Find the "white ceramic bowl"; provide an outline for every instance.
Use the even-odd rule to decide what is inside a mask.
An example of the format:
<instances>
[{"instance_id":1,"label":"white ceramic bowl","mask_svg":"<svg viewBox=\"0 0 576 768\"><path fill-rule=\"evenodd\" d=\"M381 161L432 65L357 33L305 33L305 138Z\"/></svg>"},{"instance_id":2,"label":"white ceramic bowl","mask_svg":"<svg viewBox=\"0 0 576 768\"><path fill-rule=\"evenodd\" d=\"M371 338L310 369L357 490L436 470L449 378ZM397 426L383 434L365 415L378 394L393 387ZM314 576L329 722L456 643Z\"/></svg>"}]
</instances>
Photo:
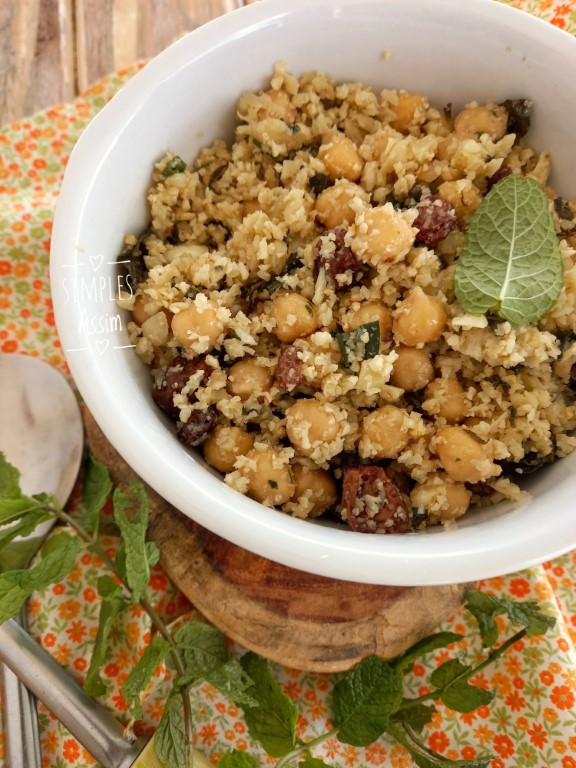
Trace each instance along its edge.
<instances>
[{"instance_id":1,"label":"white ceramic bowl","mask_svg":"<svg viewBox=\"0 0 576 768\"><path fill-rule=\"evenodd\" d=\"M262 0L198 29L163 52L130 81L88 127L71 156L58 205L52 242L51 279L58 331L73 376L82 396L108 438L139 475L177 508L220 535L258 554L301 570L359 582L399 585L455 583L503 574L544 561L576 546L576 454L533 476L528 485L534 499L518 508L504 505L467 515L452 529L405 535L366 535L294 518L264 507L228 488L200 459L181 446L151 400L149 374L128 345L125 316L120 318L114 302L116 259L125 233L142 231L147 219L145 200L152 164L170 149L189 160L212 138L230 136L236 98L243 91L263 87L276 59L284 59L293 73L321 69L341 80L361 80L377 88L394 87L425 93L439 106L451 101L456 109L468 101L526 97L536 101L530 143L553 154L555 189L565 196L575 195L576 141L572 130L576 122L576 40L549 24L490 0Z\"/></svg>"}]
</instances>

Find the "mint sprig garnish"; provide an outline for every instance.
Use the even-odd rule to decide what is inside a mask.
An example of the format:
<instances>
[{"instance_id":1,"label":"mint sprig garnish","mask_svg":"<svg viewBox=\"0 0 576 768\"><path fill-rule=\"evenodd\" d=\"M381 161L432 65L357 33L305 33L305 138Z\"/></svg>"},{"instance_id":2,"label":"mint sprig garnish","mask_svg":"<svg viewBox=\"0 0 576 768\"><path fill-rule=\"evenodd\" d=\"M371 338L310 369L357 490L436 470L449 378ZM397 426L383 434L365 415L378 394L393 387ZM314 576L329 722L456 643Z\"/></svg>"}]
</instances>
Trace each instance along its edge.
<instances>
[{"instance_id":1,"label":"mint sprig garnish","mask_svg":"<svg viewBox=\"0 0 576 768\"><path fill-rule=\"evenodd\" d=\"M475 316L493 312L514 325L538 322L557 302L563 286L563 263L547 195L535 180L511 174L495 184L472 216L455 272L454 286L456 297L463 310Z\"/></svg>"},{"instance_id":2,"label":"mint sprig garnish","mask_svg":"<svg viewBox=\"0 0 576 768\"><path fill-rule=\"evenodd\" d=\"M168 628L147 599L150 571L159 556L157 546L146 540L148 501L142 483L114 489L107 468L89 457L84 476L84 498L73 514L61 509L55 499L42 493L28 498L21 493L19 472L0 455L0 522L12 530L31 530L38 519L58 518L77 532L74 536L64 530L50 537L32 568L0 573L0 622L17 613L31 594L65 578L83 547L90 547L110 570L97 581L101 600L98 630L84 687L90 695L101 696L108 689L100 673L109 655L112 629L118 625L117 618L137 602L148 613L154 630L150 642L123 683L122 692L131 716L136 719L142 715L141 697L159 664L165 662L176 671L155 739L157 756L166 768L206 768L210 763L193 747L194 733L191 698L198 683L208 682L242 710L250 734L276 762L276 768L330 768L315 752L328 739L363 748L385 735L403 745L419 768L487 768L494 756L481 755L473 760L449 760L427 747L423 733L437 710L435 701L464 714L492 701L496 692L475 686L473 679L523 637L543 634L556 623L535 602L513 602L469 588L466 593L466 607L476 618L486 655L470 664L455 647L464 637L454 632L438 632L418 642L397 658L387 661L373 655L366 658L335 683L332 693L332 729L305 743L296 733L298 708L282 689L265 658L249 651L238 660L232 657L225 636L215 627L194 619ZM404 696L404 683L417 658L446 647L453 655L430 674L428 693L414 698ZM120 541L114 560L97 539L98 517L111 494ZM254 755L231 749L221 757L217 768L259 768L263 763ZM521 629L500 643L497 616L506 616L509 623ZM0 535L0 562L11 539L8 534Z\"/></svg>"}]
</instances>

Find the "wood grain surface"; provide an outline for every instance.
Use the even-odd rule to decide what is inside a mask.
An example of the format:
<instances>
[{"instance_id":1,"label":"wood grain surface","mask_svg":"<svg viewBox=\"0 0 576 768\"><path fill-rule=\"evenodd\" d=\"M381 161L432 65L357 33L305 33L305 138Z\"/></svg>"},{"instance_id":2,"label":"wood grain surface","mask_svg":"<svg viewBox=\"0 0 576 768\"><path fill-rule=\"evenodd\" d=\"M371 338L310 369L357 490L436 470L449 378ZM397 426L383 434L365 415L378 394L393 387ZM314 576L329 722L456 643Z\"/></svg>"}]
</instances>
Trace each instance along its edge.
<instances>
[{"instance_id":1,"label":"wood grain surface","mask_svg":"<svg viewBox=\"0 0 576 768\"><path fill-rule=\"evenodd\" d=\"M256 0L0 0L0 126L55 104L72 99L103 76L153 56L184 34L214 18Z\"/></svg>"},{"instance_id":2,"label":"wood grain surface","mask_svg":"<svg viewBox=\"0 0 576 768\"><path fill-rule=\"evenodd\" d=\"M151 517L149 533L160 549L162 565L171 579L206 618L243 646L285 666L316 672L333 672L347 670L371 653L390 659L401 653L453 614L462 603L465 585L411 588L373 585L332 579L295 570L246 551L198 525L173 507L151 489L147 487ZM96 458L107 465L115 482L126 482L137 477L106 439L89 412L85 411L85 422L89 445Z\"/></svg>"}]
</instances>

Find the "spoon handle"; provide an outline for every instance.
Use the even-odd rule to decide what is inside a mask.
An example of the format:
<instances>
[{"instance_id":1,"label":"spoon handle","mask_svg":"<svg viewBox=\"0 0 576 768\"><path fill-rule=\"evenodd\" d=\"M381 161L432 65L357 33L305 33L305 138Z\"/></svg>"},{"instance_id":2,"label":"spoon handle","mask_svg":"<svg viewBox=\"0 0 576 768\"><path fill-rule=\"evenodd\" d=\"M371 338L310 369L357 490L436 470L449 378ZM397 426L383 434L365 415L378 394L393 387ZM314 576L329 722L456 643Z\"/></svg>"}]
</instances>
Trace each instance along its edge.
<instances>
[{"instance_id":1,"label":"spoon handle","mask_svg":"<svg viewBox=\"0 0 576 768\"><path fill-rule=\"evenodd\" d=\"M0 687L2 703L2 715L5 744L5 760L7 768L42 768L40 744L36 704L34 696L23 684L7 665L0 663Z\"/></svg>"},{"instance_id":2,"label":"spoon handle","mask_svg":"<svg viewBox=\"0 0 576 768\"><path fill-rule=\"evenodd\" d=\"M54 659L51 655L35 642L15 620L9 619L0 625L0 660L10 668L36 697L45 704L60 721L104 768L129 768L134 762L146 743L146 738L131 742L125 737L123 726L105 709L97 702L86 695L80 687ZM26 768L35 763L23 762Z\"/></svg>"}]
</instances>

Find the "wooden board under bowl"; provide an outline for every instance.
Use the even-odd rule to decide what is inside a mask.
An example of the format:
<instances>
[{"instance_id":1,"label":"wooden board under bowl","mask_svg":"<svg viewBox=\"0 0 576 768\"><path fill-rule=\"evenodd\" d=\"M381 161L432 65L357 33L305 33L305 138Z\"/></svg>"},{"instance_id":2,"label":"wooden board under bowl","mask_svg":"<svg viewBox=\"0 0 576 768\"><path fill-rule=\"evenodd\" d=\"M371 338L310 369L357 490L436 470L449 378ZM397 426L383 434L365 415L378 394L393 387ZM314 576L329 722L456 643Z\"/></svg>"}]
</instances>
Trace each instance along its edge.
<instances>
[{"instance_id":1,"label":"wooden board under bowl","mask_svg":"<svg viewBox=\"0 0 576 768\"><path fill-rule=\"evenodd\" d=\"M205 617L239 644L285 666L315 672L333 672L347 670L371 653L385 658L392 658L429 633L462 605L466 585L423 587L407 587L372 585L328 578L293 569L249 552L202 527L174 508L152 489L146 485L150 503L150 537L160 548L162 565L171 579ZM105 437L89 412L85 409L84 416L89 446L96 459L107 465L115 483L137 479L137 475L120 456Z\"/></svg>"}]
</instances>

